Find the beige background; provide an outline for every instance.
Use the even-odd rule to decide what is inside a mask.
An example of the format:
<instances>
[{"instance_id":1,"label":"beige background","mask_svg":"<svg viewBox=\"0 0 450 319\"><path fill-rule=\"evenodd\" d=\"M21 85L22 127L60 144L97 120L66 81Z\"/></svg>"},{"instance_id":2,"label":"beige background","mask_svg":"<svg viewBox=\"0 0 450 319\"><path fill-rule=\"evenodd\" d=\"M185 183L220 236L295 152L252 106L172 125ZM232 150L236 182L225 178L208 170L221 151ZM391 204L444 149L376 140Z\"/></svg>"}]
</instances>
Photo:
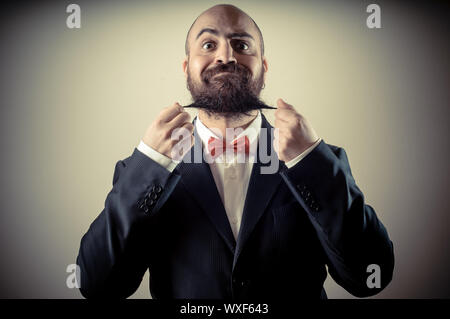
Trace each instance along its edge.
<instances>
[{"instance_id":1,"label":"beige background","mask_svg":"<svg viewBox=\"0 0 450 319\"><path fill-rule=\"evenodd\" d=\"M234 3L252 16L259 25L264 35L269 69L263 100L272 105L281 96L309 119L326 142L344 147L348 154L355 179L387 228L395 247L396 265L393 282L377 298L428 298L449 297L449 142L449 69L448 28L442 8L378 1L382 10L382 30L370 30L365 25L367 1L305 1L299 2L229 1L167 1L159 3L132 1L77 1L82 11L82 29L70 30L65 25L67 1L27 4L3 10L1 37L1 136L0 298L80 298L79 291L66 288L66 266L75 262L81 237L101 210L112 183L115 162L130 155L148 125L161 108L177 101L185 105L190 101L181 67L186 32L197 15L215 3ZM352 298L349 294L327 278L326 289L330 298ZM133 298L149 298L148 273ZM273 112L264 112L273 124Z\"/></svg>"}]
</instances>

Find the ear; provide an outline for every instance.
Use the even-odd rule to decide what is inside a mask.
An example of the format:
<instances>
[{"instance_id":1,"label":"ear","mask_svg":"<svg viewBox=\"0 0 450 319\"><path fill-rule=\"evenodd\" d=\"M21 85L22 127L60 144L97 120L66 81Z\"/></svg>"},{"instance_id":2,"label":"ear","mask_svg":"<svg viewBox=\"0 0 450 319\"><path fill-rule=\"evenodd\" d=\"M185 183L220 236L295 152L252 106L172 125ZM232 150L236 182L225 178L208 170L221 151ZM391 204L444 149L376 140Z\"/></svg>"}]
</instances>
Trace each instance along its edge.
<instances>
[{"instance_id":1,"label":"ear","mask_svg":"<svg viewBox=\"0 0 450 319\"><path fill-rule=\"evenodd\" d=\"M186 78L187 78L187 74L188 68L187 70L188 64L188 57L186 56L183 61L182 64L182 68Z\"/></svg>"},{"instance_id":2,"label":"ear","mask_svg":"<svg viewBox=\"0 0 450 319\"><path fill-rule=\"evenodd\" d=\"M264 72L265 74L268 70L268 66L267 59L264 57L263 56L262 63L264 68Z\"/></svg>"},{"instance_id":3,"label":"ear","mask_svg":"<svg viewBox=\"0 0 450 319\"><path fill-rule=\"evenodd\" d=\"M264 70L264 79L265 81L267 70L268 72L268 65L267 60L264 56L263 59L263 61L262 62Z\"/></svg>"}]
</instances>

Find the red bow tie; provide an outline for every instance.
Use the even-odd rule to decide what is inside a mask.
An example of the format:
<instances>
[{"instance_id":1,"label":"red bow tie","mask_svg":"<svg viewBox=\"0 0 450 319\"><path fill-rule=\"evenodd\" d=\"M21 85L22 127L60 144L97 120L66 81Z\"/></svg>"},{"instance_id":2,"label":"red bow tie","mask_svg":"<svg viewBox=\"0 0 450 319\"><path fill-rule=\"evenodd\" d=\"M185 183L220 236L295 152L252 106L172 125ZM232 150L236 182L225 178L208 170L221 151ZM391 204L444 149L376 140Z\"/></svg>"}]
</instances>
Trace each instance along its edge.
<instances>
[{"instance_id":1,"label":"red bow tie","mask_svg":"<svg viewBox=\"0 0 450 319\"><path fill-rule=\"evenodd\" d=\"M234 153L242 153L249 154L249 140L247 136L242 136L232 142L231 144L227 145L225 141L212 137L209 138L208 143L208 150L210 154L214 157L218 157L227 149L233 149Z\"/></svg>"}]
</instances>

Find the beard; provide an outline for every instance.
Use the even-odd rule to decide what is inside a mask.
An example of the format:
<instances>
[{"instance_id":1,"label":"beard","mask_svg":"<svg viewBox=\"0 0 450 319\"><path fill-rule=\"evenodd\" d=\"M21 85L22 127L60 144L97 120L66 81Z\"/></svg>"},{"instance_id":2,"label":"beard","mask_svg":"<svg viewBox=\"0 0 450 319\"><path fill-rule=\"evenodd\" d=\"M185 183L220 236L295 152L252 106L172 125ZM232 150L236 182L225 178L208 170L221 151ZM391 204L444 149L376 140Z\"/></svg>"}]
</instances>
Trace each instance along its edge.
<instances>
[{"instance_id":1,"label":"beard","mask_svg":"<svg viewBox=\"0 0 450 319\"><path fill-rule=\"evenodd\" d=\"M194 83L188 70L187 85L188 89L192 95L193 103L186 107L192 107L204 109L210 116L213 115L230 118L239 118L243 115L249 115L250 111L260 109L275 109L260 100L259 96L264 84L264 74L262 69L258 78L253 80L250 70L244 66L236 63L231 63L227 64L220 64L217 66L203 71L201 75L202 84Z\"/></svg>"}]
</instances>

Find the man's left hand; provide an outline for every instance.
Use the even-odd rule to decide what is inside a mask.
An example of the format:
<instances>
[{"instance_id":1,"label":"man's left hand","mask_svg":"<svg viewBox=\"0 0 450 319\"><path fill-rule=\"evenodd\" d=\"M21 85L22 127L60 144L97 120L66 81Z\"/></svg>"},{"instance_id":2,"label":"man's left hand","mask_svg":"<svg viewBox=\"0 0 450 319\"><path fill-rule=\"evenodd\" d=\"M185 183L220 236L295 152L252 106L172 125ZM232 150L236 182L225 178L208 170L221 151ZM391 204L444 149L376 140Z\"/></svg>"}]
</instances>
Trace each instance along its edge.
<instances>
[{"instance_id":1,"label":"man's left hand","mask_svg":"<svg viewBox=\"0 0 450 319\"><path fill-rule=\"evenodd\" d=\"M315 143L319 138L316 132L306 119L296 111L292 105L285 103L282 99L278 99L277 104L278 108L275 112L275 128L279 130L275 130L274 147L278 155L279 159L285 162L288 162L302 153Z\"/></svg>"}]
</instances>

